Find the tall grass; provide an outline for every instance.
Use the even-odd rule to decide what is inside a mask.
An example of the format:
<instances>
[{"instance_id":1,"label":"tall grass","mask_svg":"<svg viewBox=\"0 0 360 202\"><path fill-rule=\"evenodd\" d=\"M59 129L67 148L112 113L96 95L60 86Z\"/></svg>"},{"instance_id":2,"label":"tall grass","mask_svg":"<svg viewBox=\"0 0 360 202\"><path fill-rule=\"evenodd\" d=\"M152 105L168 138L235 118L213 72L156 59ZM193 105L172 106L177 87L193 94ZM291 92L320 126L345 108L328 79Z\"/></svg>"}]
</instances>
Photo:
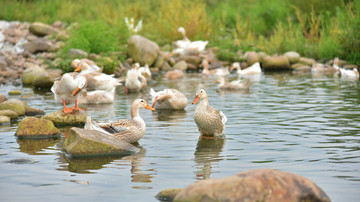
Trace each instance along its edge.
<instances>
[{"instance_id":1,"label":"tall grass","mask_svg":"<svg viewBox=\"0 0 360 202\"><path fill-rule=\"evenodd\" d=\"M0 0L0 19L9 20L17 20L30 22L39 21L50 24L59 20L69 24L79 22L70 32L71 36L62 51L66 52L69 48L80 48L90 53L106 53L123 50L131 33L127 30L124 20L125 16L139 20L143 20L143 29L138 33L162 45L168 44L182 37L177 31L179 26L183 26L191 40L209 40L209 46L215 46L220 50L222 58L232 60L236 58L236 53L240 48L243 52L252 50L265 52L269 54L279 54L291 50L298 51L301 55L316 58L332 58L336 56L360 65L360 16L360 1L336 0L323 1L315 0L304 1L300 0L229 0L225 1L217 0L188 0L176 1L160 0L156 1L148 0L79 0L75 1L67 0L38 0L28 1Z\"/></svg>"}]
</instances>

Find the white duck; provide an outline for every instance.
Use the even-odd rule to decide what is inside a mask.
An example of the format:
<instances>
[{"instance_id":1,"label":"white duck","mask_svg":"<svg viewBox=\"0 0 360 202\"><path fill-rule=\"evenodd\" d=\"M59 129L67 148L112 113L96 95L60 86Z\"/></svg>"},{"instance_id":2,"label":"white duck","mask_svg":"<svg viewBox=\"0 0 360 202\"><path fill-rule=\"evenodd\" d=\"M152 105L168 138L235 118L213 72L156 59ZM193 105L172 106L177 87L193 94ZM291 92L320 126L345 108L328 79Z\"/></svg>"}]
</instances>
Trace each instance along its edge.
<instances>
[{"instance_id":1,"label":"white duck","mask_svg":"<svg viewBox=\"0 0 360 202\"><path fill-rule=\"evenodd\" d=\"M87 93L83 96L80 96L78 99L78 103L81 104L106 104L113 103L115 98L115 92L116 88L115 87L109 90L97 90L86 92Z\"/></svg>"},{"instance_id":2,"label":"white duck","mask_svg":"<svg viewBox=\"0 0 360 202\"><path fill-rule=\"evenodd\" d=\"M229 82L226 81L224 77L219 77L215 82L215 83L219 83L219 89L226 90L244 90L249 89L250 85L250 81L243 82L240 80L236 80Z\"/></svg>"},{"instance_id":3,"label":"white duck","mask_svg":"<svg viewBox=\"0 0 360 202\"><path fill-rule=\"evenodd\" d=\"M203 137L213 137L222 136L224 132L225 128L225 124L227 121L227 119L223 112L219 111L213 107L210 106L208 100L208 96L205 90L201 89L197 90L195 98L192 104L196 104L200 99L200 102L196 107L194 115L194 119L198 127L198 129L200 133Z\"/></svg>"},{"instance_id":4,"label":"white duck","mask_svg":"<svg viewBox=\"0 0 360 202\"><path fill-rule=\"evenodd\" d=\"M175 41L174 43L173 41L174 48L181 48L183 49L187 47L191 42L188 38L187 38L185 29L183 27L179 27L178 29L178 33L179 32L183 35L183 39Z\"/></svg>"},{"instance_id":5,"label":"white duck","mask_svg":"<svg viewBox=\"0 0 360 202\"><path fill-rule=\"evenodd\" d=\"M99 131L103 133L115 136L115 137L130 143L134 143L140 140L144 135L146 130L146 126L145 122L141 117L139 113L139 109L145 108L154 111L154 109L149 106L145 100L141 99L136 99L132 104L130 114L131 112L131 120L123 119L112 122L104 123L93 123L90 116L87 117L86 123L84 127L86 129Z\"/></svg>"},{"instance_id":6,"label":"white duck","mask_svg":"<svg viewBox=\"0 0 360 202\"><path fill-rule=\"evenodd\" d=\"M139 32L142 28L142 20L139 20L137 25L135 27L135 22L134 18L131 18L129 22L129 20L126 16L125 18L125 22L129 30L133 32L134 33L135 33Z\"/></svg>"},{"instance_id":7,"label":"white duck","mask_svg":"<svg viewBox=\"0 0 360 202\"><path fill-rule=\"evenodd\" d=\"M153 102L152 107L158 109L171 109L180 110L185 108L187 104L187 98L179 91L175 89L165 89L161 91L156 92L151 87L150 92L151 97L152 95Z\"/></svg>"},{"instance_id":8,"label":"white duck","mask_svg":"<svg viewBox=\"0 0 360 202\"><path fill-rule=\"evenodd\" d=\"M345 80L358 80L359 78L359 73L357 69L358 68L353 68L352 70L350 69L340 68L341 78Z\"/></svg>"},{"instance_id":9,"label":"white duck","mask_svg":"<svg viewBox=\"0 0 360 202\"><path fill-rule=\"evenodd\" d=\"M245 75L256 74L260 74L262 71L260 65L260 63L258 62L255 63L249 67L246 67L248 68L242 70L240 66L240 63L238 62L234 62L236 63L233 63L230 69L231 72L233 69L237 69L237 74L240 75Z\"/></svg>"},{"instance_id":10,"label":"white duck","mask_svg":"<svg viewBox=\"0 0 360 202\"><path fill-rule=\"evenodd\" d=\"M190 42L186 47L180 47L176 48L171 52L170 56L177 55L196 55L205 50L206 46L208 43L208 41L192 41L194 42Z\"/></svg>"},{"instance_id":11,"label":"white duck","mask_svg":"<svg viewBox=\"0 0 360 202\"><path fill-rule=\"evenodd\" d=\"M204 67L202 73L204 75L211 75L224 76L228 76L230 73L228 67L222 67L215 69L209 70L209 64L207 59L204 59L202 63L203 67Z\"/></svg>"},{"instance_id":12,"label":"white duck","mask_svg":"<svg viewBox=\"0 0 360 202\"><path fill-rule=\"evenodd\" d=\"M62 77L55 81L51 89L55 96L55 101L60 103L61 102L63 103L64 107L64 113L69 113L73 111L74 110L80 110L84 111L80 107L79 109L77 100L79 96L81 91L82 91L86 88L87 82L85 78L86 77L81 76L77 73L67 73L62 76ZM69 108L65 105L67 104L74 101L75 101L75 107L73 108Z\"/></svg>"},{"instance_id":13,"label":"white duck","mask_svg":"<svg viewBox=\"0 0 360 202\"><path fill-rule=\"evenodd\" d=\"M133 92L138 92L142 89L147 85L147 81L146 79L139 70L136 67L131 69L127 72L127 78L126 78L124 90L125 94L127 94Z\"/></svg>"},{"instance_id":14,"label":"white duck","mask_svg":"<svg viewBox=\"0 0 360 202\"><path fill-rule=\"evenodd\" d=\"M102 72L103 69L97 66L95 62L91 60L85 58L83 59L74 59L71 64L74 69L76 69L73 71L79 72L81 72L80 71L84 73L93 72ZM85 66L81 66L79 65L83 63L88 64Z\"/></svg>"}]
</instances>

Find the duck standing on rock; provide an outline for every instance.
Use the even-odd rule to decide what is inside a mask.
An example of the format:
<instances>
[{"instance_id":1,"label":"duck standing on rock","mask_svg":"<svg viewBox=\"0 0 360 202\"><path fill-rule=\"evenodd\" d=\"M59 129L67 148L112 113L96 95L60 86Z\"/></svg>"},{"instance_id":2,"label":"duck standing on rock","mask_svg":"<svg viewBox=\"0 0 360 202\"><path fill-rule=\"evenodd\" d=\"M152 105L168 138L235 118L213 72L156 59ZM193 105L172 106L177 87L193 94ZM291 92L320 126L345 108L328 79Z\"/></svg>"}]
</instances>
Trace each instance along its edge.
<instances>
[{"instance_id":1,"label":"duck standing on rock","mask_svg":"<svg viewBox=\"0 0 360 202\"><path fill-rule=\"evenodd\" d=\"M187 98L179 91L175 89L165 89L162 91L155 92L151 87L150 91L153 101L152 108L161 109L166 109L181 110L185 108L187 104Z\"/></svg>"},{"instance_id":2,"label":"duck standing on rock","mask_svg":"<svg viewBox=\"0 0 360 202\"><path fill-rule=\"evenodd\" d=\"M124 119L112 122L106 123L93 123L90 116L88 116L84 127L86 129L99 131L103 133L115 136L115 137L130 143L134 143L140 140L144 135L146 130L146 126L145 121L141 118L139 113L139 109L143 108L148 109L154 111L154 109L148 105L148 103L143 99L137 99L132 103L131 110L131 120Z\"/></svg>"},{"instance_id":3,"label":"duck standing on rock","mask_svg":"<svg viewBox=\"0 0 360 202\"><path fill-rule=\"evenodd\" d=\"M73 111L74 110L79 110L83 111L83 109L79 108L77 99L81 93L79 92L84 92L85 89L87 85L87 81L85 77L82 76L77 73L73 72L74 73L67 73L65 74L60 78L56 80L55 81L51 89L51 90L54 94L56 103L57 102L62 102L64 106L64 113L69 113ZM74 101L75 101L75 107L73 108L69 108L65 105L67 104Z\"/></svg>"},{"instance_id":4,"label":"duck standing on rock","mask_svg":"<svg viewBox=\"0 0 360 202\"><path fill-rule=\"evenodd\" d=\"M225 126L226 121L227 123L227 119L226 117L222 111L219 111L213 107L209 105L208 98L208 96L204 89L201 89L197 90L195 98L192 104L196 104L200 99L200 102L196 107L194 115L194 119L198 127L198 129L202 137L219 137L223 135L224 134Z\"/></svg>"}]
</instances>

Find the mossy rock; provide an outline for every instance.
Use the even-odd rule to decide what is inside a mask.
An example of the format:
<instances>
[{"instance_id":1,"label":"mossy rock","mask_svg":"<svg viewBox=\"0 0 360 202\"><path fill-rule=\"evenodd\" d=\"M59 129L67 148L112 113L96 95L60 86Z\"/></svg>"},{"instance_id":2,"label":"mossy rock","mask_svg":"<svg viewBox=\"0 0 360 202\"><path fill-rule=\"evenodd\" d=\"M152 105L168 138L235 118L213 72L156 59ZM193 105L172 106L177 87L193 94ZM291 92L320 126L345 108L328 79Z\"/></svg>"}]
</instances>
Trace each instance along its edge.
<instances>
[{"instance_id":1,"label":"mossy rock","mask_svg":"<svg viewBox=\"0 0 360 202\"><path fill-rule=\"evenodd\" d=\"M5 96L6 95L0 94L0 95L0 103L2 103L7 100L9 99Z\"/></svg>"},{"instance_id":2,"label":"mossy rock","mask_svg":"<svg viewBox=\"0 0 360 202\"><path fill-rule=\"evenodd\" d=\"M34 34L38 36L42 36L54 34L57 34L59 31L53 27L49 25L43 23L37 22L33 22L35 23L30 24L29 31Z\"/></svg>"},{"instance_id":3,"label":"mossy rock","mask_svg":"<svg viewBox=\"0 0 360 202\"><path fill-rule=\"evenodd\" d=\"M54 83L54 82L57 77L53 77L52 75L47 72L44 72L35 77L32 84L34 87L41 88L51 88Z\"/></svg>"},{"instance_id":4,"label":"mossy rock","mask_svg":"<svg viewBox=\"0 0 360 202\"><path fill-rule=\"evenodd\" d=\"M285 56L272 56L274 57L269 56L265 56L263 59L262 67L266 70L275 71L290 70L290 63L287 57Z\"/></svg>"},{"instance_id":5,"label":"mossy rock","mask_svg":"<svg viewBox=\"0 0 360 202\"><path fill-rule=\"evenodd\" d=\"M0 110L0 116L6 116L10 118L10 119L14 119L19 118L18 114L12 110Z\"/></svg>"},{"instance_id":6,"label":"mossy rock","mask_svg":"<svg viewBox=\"0 0 360 202\"><path fill-rule=\"evenodd\" d=\"M10 124L10 117L6 116L0 115L0 125L6 125Z\"/></svg>"},{"instance_id":7,"label":"mossy rock","mask_svg":"<svg viewBox=\"0 0 360 202\"><path fill-rule=\"evenodd\" d=\"M43 110L34 108L27 106L25 106L25 115L28 116L44 115L45 113Z\"/></svg>"},{"instance_id":8,"label":"mossy rock","mask_svg":"<svg viewBox=\"0 0 360 202\"><path fill-rule=\"evenodd\" d=\"M0 110L11 110L15 112L20 116L25 114L25 106L22 101L15 99L10 99L0 104Z\"/></svg>"},{"instance_id":9,"label":"mossy rock","mask_svg":"<svg viewBox=\"0 0 360 202\"><path fill-rule=\"evenodd\" d=\"M83 129L74 127L71 128L67 138L64 143L63 148L67 155L71 157L99 156L114 155L130 155L139 152L140 149L129 143L125 141L119 139L114 136L99 132L99 131Z\"/></svg>"},{"instance_id":10,"label":"mossy rock","mask_svg":"<svg viewBox=\"0 0 360 202\"><path fill-rule=\"evenodd\" d=\"M87 116L86 113L80 111L76 111L74 110L73 112L65 114L63 110L59 110L57 111L46 115L42 117L42 119L46 119L52 121L55 125L56 126L84 126L86 119Z\"/></svg>"},{"instance_id":11,"label":"mossy rock","mask_svg":"<svg viewBox=\"0 0 360 202\"><path fill-rule=\"evenodd\" d=\"M256 63L256 62L260 62L260 58L258 54L256 52L253 51L245 53L246 57L246 61L248 66L250 66Z\"/></svg>"},{"instance_id":12,"label":"mossy rock","mask_svg":"<svg viewBox=\"0 0 360 202\"><path fill-rule=\"evenodd\" d=\"M46 71L44 70L46 69L44 69L40 67L32 67L34 68L29 68L24 71L21 77L22 83L24 85L32 85L33 83L33 82L37 76Z\"/></svg>"},{"instance_id":13,"label":"mossy rock","mask_svg":"<svg viewBox=\"0 0 360 202\"><path fill-rule=\"evenodd\" d=\"M57 137L62 133L58 130L50 120L36 118L34 117L24 117L26 118L22 119L18 126L17 130L15 134L18 138L32 139L43 138L47 138L56 136Z\"/></svg>"},{"instance_id":14,"label":"mossy rock","mask_svg":"<svg viewBox=\"0 0 360 202\"><path fill-rule=\"evenodd\" d=\"M177 193L178 194L182 189L180 188L168 188L170 189L165 189L159 192L155 197L156 198L160 201L173 201Z\"/></svg>"},{"instance_id":15,"label":"mossy rock","mask_svg":"<svg viewBox=\"0 0 360 202\"><path fill-rule=\"evenodd\" d=\"M21 95L22 92L19 90L12 90L8 92L8 95Z\"/></svg>"},{"instance_id":16,"label":"mossy rock","mask_svg":"<svg viewBox=\"0 0 360 202\"><path fill-rule=\"evenodd\" d=\"M298 62L300 58L300 54L294 51L291 51L287 52L283 55L286 56L291 64L297 63Z\"/></svg>"},{"instance_id":17,"label":"mossy rock","mask_svg":"<svg viewBox=\"0 0 360 202\"><path fill-rule=\"evenodd\" d=\"M310 58L300 57L298 63L300 63L308 66L312 66L315 61L314 59Z\"/></svg>"}]
</instances>

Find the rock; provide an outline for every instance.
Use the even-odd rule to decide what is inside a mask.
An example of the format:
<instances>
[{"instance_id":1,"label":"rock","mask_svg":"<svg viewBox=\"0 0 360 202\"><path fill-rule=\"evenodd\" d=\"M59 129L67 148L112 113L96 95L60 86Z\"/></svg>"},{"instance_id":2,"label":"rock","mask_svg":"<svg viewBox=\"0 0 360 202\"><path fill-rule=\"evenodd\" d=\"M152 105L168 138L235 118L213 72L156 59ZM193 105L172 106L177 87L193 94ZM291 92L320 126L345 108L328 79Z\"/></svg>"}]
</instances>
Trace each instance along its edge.
<instances>
[{"instance_id":1,"label":"rock","mask_svg":"<svg viewBox=\"0 0 360 202\"><path fill-rule=\"evenodd\" d=\"M10 117L6 116L0 115L0 125L6 125L10 124Z\"/></svg>"},{"instance_id":2,"label":"rock","mask_svg":"<svg viewBox=\"0 0 360 202\"><path fill-rule=\"evenodd\" d=\"M189 64L191 64L197 67L201 64L202 60L202 58L198 56L183 56L179 58L178 61L181 61L182 60Z\"/></svg>"},{"instance_id":3,"label":"rock","mask_svg":"<svg viewBox=\"0 0 360 202\"><path fill-rule=\"evenodd\" d=\"M33 82L37 76L46 71L42 68L38 66L35 67L26 69L23 73L21 77L21 78L23 85L32 85L33 83Z\"/></svg>"},{"instance_id":4,"label":"rock","mask_svg":"<svg viewBox=\"0 0 360 202\"><path fill-rule=\"evenodd\" d=\"M175 197L182 189L180 188L168 188L170 189L165 189L159 192L155 197L156 198L160 201L172 201Z\"/></svg>"},{"instance_id":5,"label":"rock","mask_svg":"<svg viewBox=\"0 0 360 202\"><path fill-rule=\"evenodd\" d=\"M57 77L52 77L49 73L45 71L37 76L35 78L32 84L34 87L41 88L51 88L54 83L54 82Z\"/></svg>"},{"instance_id":6,"label":"rock","mask_svg":"<svg viewBox=\"0 0 360 202\"><path fill-rule=\"evenodd\" d=\"M176 60L172 57L171 58L170 57L168 61L171 66L174 66L176 64Z\"/></svg>"},{"instance_id":7,"label":"rock","mask_svg":"<svg viewBox=\"0 0 360 202\"><path fill-rule=\"evenodd\" d=\"M264 70L275 70L273 71L280 70L289 70L290 68L290 64L288 58L285 56L272 56L274 57L269 56L265 56L263 59L262 68L263 66Z\"/></svg>"},{"instance_id":8,"label":"rock","mask_svg":"<svg viewBox=\"0 0 360 202\"><path fill-rule=\"evenodd\" d=\"M159 54L155 61L153 66L158 68L162 67L165 61L165 60L164 56Z\"/></svg>"},{"instance_id":9,"label":"rock","mask_svg":"<svg viewBox=\"0 0 360 202\"><path fill-rule=\"evenodd\" d=\"M154 63L158 55L160 50L158 45L154 42L149 40L146 38L139 35L134 35L129 39L128 44L128 53L129 57L133 58L135 62L139 62L141 66L143 66L147 63L150 67Z\"/></svg>"},{"instance_id":10,"label":"rock","mask_svg":"<svg viewBox=\"0 0 360 202\"><path fill-rule=\"evenodd\" d=\"M2 103L7 100L9 99L5 96L6 95L0 94L0 95L0 103Z\"/></svg>"},{"instance_id":11,"label":"rock","mask_svg":"<svg viewBox=\"0 0 360 202\"><path fill-rule=\"evenodd\" d=\"M20 116L25 114L25 105L20 100L14 99L10 99L0 104L0 110L13 110L15 112Z\"/></svg>"},{"instance_id":12,"label":"rock","mask_svg":"<svg viewBox=\"0 0 360 202\"><path fill-rule=\"evenodd\" d=\"M43 119L47 119L52 121L55 125L56 126L82 126L85 124L86 118L87 115L84 113L79 111L75 111L75 109L73 112L66 114L64 113L62 109L49 114L48 114L42 117Z\"/></svg>"},{"instance_id":13,"label":"rock","mask_svg":"<svg viewBox=\"0 0 360 202\"><path fill-rule=\"evenodd\" d=\"M18 125L17 131L16 131L15 135L20 138L45 138L57 136L61 133L54 125L50 120L36 118L34 117L24 117Z\"/></svg>"},{"instance_id":14,"label":"rock","mask_svg":"<svg viewBox=\"0 0 360 202\"><path fill-rule=\"evenodd\" d=\"M283 55L286 56L291 64L297 63L298 62L300 58L300 54L294 51L291 51L287 52Z\"/></svg>"},{"instance_id":15,"label":"rock","mask_svg":"<svg viewBox=\"0 0 360 202\"><path fill-rule=\"evenodd\" d=\"M287 172L270 169L258 169L241 172L233 176L225 178L205 180L196 182L192 184L178 193L173 201L309 201L320 201L329 202L330 198L314 183L308 179L304 177Z\"/></svg>"},{"instance_id":16,"label":"rock","mask_svg":"<svg viewBox=\"0 0 360 202\"><path fill-rule=\"evenodd\" d=\"M187 63L184 61L180 61L176 63L173 67L175 69L176 69L180 70L185 71L188 67Z\"/></svg>"},{"instance_id":17,"label":"rock","mask_svg":"<svg viewBox=\"0 0 360 202\"><path fill-rule=\"evenodd\" d=\"M45 113L43 110L34 108L27 106L25 106L25 115L28 116L44 115Z\"/></svg>"},{"instance_id":18,"label":"rock","mask_svg":"<svg viewBox=\"0 0 360 202\"><path fill-rule=\"evenodd\" d=\"M305 65L309 66L313 66L311 65L316 61L314 59L310 58L300 57L298 62Z\"/></svg>"},{"instance_id":19,"label":"rock","mask_svg":"<svg viewBox=\"0 0 360 202\"><path fill-rule=\"evenodd\" d=\"M26 51L33 54L39 52L45 52L50 50L51 46L51 44L47 41L45 39L39 38L39 39L32 41L28 42L23 45Z\"/></svg>"},{"instance_id":20,"label":"rock","mask_svg":"<svg viewBox=\"0 0 360 202\"><path fill-rule=\"evenodd\" d=\"M29 28L29 31L34 34L41 37L42 36L56 34L59 32L58 30L49 25L38 22L34 22L36 23L32 23Z\"/></svg>"},{"instance_id":21,"label":"rock","mask_svg":"<svg viewBox=\"0 0 360 202\"><path fill-rule=\"evenodd\" d=\"M166 71L168 71L171 67L168 62L164 62L162 66L161 65L161 70Z\"/></svg>"},{"instance_id":22,"label":"rock","mask_svg":"<svg viewBox=\"0 0 360 202\"><path fill-rule=\"evenodd\" d=\"M261 63L262 63L265 56L269 56L265 53L263 52L258 52L257 55L259 56L260 62Z\"/></svg>"},{"instance_id":23,"label":"rock","mask_svg":"<svg viewBox=\"0 0 360 202\"><path fill-rule=\"evenodd\" d=\"M21 95L21 91L19 90L12 90L8 92L8 95Z\"/></svg>"},{"instance_id":24,"label":"rock","mask_svg":"<svg viewBox=\"0 0 360 202\"><path fill-rule=\"evenodd\" d=\"M6 116L10 118L10 119L14 119L19 118L18 114L12 110L0 110L0 116Z\"/></svg>"},{"instance_id":25,"label":"rock","mask_svg":"<svg viewBox=\"0 0 360 202\"><path fill-rule=\"evenodd\" d=\"M291 69L296 72L299 73L301 72L302 73L310 72L311 70L311 66L305 65L301 63L296 63L291 65Z\"/></svg>"},{"instance_id":26,"label":"rock","mask_svg":"<svg viewBox=\"0 0 360 202\"><path fill-rule=\"evenodd\" d=\"M115 136L110 135L93 130L88 130L74 127L71 128L67 138L64 143L63 147L65 152L72 157L94 156L115 155L130 155L138 152L140 149L125 141L117 139Z\"/></svg>"},{"instance_id":27,"label":"rock","mask_svg":"<svg viewBox=\"0 0 360 202\"><path fill-rule=\"evenodd\" d=\"M247 65L250 66L257 62L260 62L260 58L258 54L257 53L252 51L253 52L246 52L245 54Z\"/></svg>"},{"instance_id":28,"label":"rock","mask_svg":"<svg viewBox=\"0 0 360 202\"><path fill-rule=\"evenodd\" d=\"M78 49L69 49L68 54L69 58L73 59L78 58L86 58L88 57L88 53L82 50Z\"/></svg>"}]
</instances>

